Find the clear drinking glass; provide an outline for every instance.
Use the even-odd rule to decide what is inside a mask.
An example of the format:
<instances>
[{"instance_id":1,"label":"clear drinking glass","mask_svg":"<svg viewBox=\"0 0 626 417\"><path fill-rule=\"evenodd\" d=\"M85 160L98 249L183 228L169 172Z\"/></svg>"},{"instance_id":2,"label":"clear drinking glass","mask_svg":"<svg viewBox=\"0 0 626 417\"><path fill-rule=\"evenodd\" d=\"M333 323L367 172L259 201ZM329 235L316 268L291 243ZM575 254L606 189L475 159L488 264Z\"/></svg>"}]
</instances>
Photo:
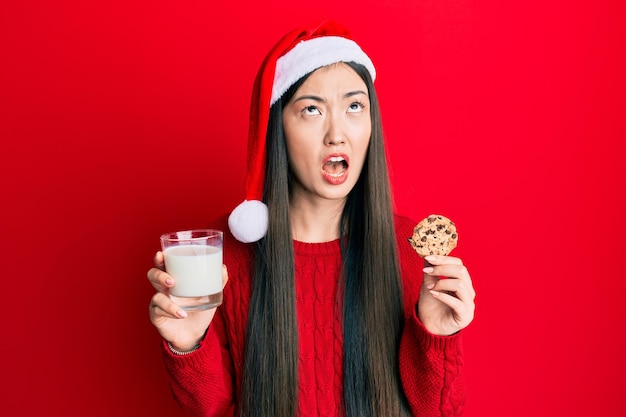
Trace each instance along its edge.
<instances>
[{"instance_id":1,"label":"clear drinking glass","mask_svg":"<svg viewBox=\"0 0 626 417\"><path fill-rule=\"evenodd\" d=\"M174 278L175 284L170 291L170 298L177 304L187 311L210 309L219 306L222 302L223 231L208 229L194 229L163 234L160 239L164 255L166 272Z\"/></svg>"}]
</instances>

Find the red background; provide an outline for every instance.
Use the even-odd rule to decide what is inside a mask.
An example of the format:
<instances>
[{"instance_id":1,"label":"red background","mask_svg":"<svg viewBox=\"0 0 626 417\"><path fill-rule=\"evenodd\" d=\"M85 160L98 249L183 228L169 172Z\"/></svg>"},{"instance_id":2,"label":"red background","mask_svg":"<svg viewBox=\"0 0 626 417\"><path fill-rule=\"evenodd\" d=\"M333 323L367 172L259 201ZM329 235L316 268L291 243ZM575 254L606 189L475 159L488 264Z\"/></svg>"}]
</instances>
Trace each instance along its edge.
<instances>
[{"instance_id":1,"label":"red background","mask_svg":"<svg viewBox=\"0 0 626 417\"><path fill-rule=\"evenodd\" d=\"M319 17L332 16L348 25L378 66L378 86L390 156L397 211L418 220L429 213L443 213L457 222L461 236L457 253L470 268L478 292L476 321L464 332L468 399L465 416L624 416L623 379L625 371L624 266L623 262L626 113L625 6L621 0L541 1L451 1L367 0L338 4L333 0L285 3L273 1L213 5L207 1L26 1L0 5L1 185L2 282L0 414L64 416L173 416L179 414L168 390L158 350L158 336L148 320L147 308L152 291L145 277L162 232L207 225L209 219L232 208L242 198L248 106L254 74L265 52L286 30Z\"/></svg>"}]
</instances>

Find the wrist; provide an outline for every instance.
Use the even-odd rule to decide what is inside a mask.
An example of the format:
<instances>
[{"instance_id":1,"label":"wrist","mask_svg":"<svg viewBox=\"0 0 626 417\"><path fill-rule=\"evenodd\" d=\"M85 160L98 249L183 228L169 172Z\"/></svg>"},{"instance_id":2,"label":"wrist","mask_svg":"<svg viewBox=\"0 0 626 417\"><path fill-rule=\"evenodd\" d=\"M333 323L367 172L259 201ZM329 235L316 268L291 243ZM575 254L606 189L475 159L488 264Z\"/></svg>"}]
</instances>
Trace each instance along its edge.
<instances>
[{"instance_id":1,"label":"wrist","mask_svg":"<svg viewBox=\"0 0 626 417\"><path fill-rule=\"evenodd\" d=\"M200 348L200 344L197 344L188 348L185 348L175 347L168 341L166 341L167 346L170 352L171 352L176 355L181 356L187 355L192 353L194 352Z\"/></svg>"}]
</instances>

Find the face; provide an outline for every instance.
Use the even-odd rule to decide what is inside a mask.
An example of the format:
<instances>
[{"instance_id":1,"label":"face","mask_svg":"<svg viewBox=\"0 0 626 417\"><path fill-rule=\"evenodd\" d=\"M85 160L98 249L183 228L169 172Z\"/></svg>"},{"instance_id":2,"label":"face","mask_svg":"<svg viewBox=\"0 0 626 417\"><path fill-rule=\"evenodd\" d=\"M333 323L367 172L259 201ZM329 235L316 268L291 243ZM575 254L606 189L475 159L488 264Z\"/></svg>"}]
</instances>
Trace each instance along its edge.
<instances>
[{"instance_id":1,"label":"face","mask_svg":"<svg viewBox=\"0 0 626 417\"><path fill-rule=\"evenodd\" d=\"M283 112L283 123L289 160L295 180L292 186L292 199L302 198L307 199L344 200L359 178L366 156L371 133L370 103L366 84L352 68L345 64L340 63L320 68L311 74L286 105Z\"/></svg>"}]
</instances>

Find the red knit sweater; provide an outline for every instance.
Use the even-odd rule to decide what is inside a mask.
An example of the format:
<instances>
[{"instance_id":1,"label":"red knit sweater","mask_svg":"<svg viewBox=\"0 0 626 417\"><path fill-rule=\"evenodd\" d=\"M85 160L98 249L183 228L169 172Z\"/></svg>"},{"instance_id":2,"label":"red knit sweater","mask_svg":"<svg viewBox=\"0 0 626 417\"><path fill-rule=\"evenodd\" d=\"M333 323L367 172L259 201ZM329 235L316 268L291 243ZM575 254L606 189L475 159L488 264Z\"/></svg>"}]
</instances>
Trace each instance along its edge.
<instances>
[{"instance_id":1,"label":"red knit sweater","mask_svg":"<svg viewBox=\"0 0 626 417\"><path fill-rule=\"evenodd\" d=\"M240 387L244 352L244 338L250 294L251 246L239 243L227 231L229 227L225 223L216 225L225 231L224 260L229 272L229 281L224 290L224 302L219 308L200 348L191 354L180 356L172 354L163 342L164 360L174 396L182 407L199 416L233 416L235 408L235 394ZM299 351L299 371L298 416L342 416L342 323L335 304L341 261L339 241L312 244L295 241L294 245ZM396 217L396 230L401 267L405 302L405 324L400 347L399 362L402 384L413 415L419 417L460 415L464 402L464 390L460 334L444 337L431 335L417 319L416 308L422 277L422 262L407 242L413 231L414 222L402 217Z\"/></svg>"}]
</instances>

